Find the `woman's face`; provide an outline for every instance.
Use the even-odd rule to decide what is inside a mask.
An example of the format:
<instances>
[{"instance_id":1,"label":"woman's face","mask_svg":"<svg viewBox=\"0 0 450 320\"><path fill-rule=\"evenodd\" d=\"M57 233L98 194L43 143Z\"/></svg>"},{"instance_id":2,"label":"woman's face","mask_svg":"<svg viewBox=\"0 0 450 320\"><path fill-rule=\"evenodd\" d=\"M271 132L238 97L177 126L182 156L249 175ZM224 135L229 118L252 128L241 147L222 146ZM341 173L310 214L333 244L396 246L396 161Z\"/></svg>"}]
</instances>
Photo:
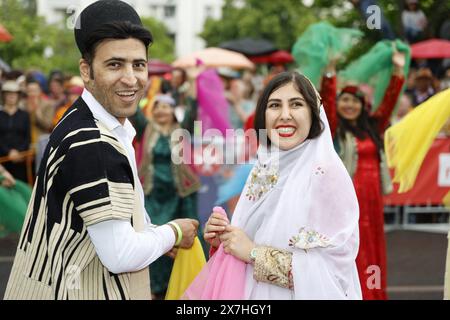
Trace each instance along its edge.
<instances>
[{"instance_id":1,"label":"woman's face","mask_svg":"<svg viewBox=\"0 0 450 320\"><path fill-rule=\"evenodd\" d=\"M56 80L52 80L49 85L49 90L53 95L58 96L64 94L64 87L62 83Z\"/></svg>"},{"instance_id":2,"label":"woman's face","mask_svg":"<svg viewBox=\"0 0 450 320\"><path fill-rule=\"evenodd\" d=\"M337 111L340 116L345 119L349 121L354 121L358 118L361 113L362 109L362 103L357 97L352 94L348 93L344 93L337 99Z\"/></svg>"},{"instance_id":3,"label":"woman's face","mask_svg":"<svg viewBox=\"0 0 450 320\"><path fill-rule=\"evenodd\" d=\"M29 83L26 88L27 97L32 98L39 98L41 95L41 90L39 84L35 83Z\"/></svg>"},{"instance_id":4,"label":"woman's face","mask_svg":"<svg viewBox=\"0 0 450 320\"><path fill-rule=\"evenodd\" d=\"M311 110L302 94L295 88L293 83L290 82L277 89L270 94L265 112L266 121L265 125L267 130L268 139L281 150L289 150L299 145L306 139L309 134L312 122L311 117Z\"/></svg>"},{"instance_id":5,"label":"woman's face","mask_svg":"<svg viewBox=\"0 0 450 320\"><path fill-rule=\"evenodd\" d=\"M160 125L172 124L174 120L174 111L173 107L166 103L162 102L158 102L153 109L153 117L156 123Z\"/></svg>"},{"instance_id":6,"label":"woman's face","mask_svg":"<svg viewBox=\"0 0 450 320\"><path fill-rule=\"evenodd\" d=\"M17 92L4 92L4 104L10 106L17 105L19 101L19 93Z\"/></svg>"}]
</instances>

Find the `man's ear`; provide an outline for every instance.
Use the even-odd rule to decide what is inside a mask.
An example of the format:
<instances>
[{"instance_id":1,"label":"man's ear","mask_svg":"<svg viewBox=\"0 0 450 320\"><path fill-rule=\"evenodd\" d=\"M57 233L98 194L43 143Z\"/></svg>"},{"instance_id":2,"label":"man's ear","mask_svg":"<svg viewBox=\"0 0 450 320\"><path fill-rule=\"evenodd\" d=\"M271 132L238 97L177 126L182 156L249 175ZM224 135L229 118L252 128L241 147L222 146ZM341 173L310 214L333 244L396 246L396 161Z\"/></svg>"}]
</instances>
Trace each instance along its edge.
<instances>
[{"instance_id":1,"label":"man's ear","mask_svg":"<svg viewBox=\"0 0 450 320\"><path fill-rule=\"evenodd\" d=\"M91 66L90 65L86 60L82 58L82 59L79 60L79 65L80 75L85 85L91 80L90 77Z\"/></svg>"}]
</instances>

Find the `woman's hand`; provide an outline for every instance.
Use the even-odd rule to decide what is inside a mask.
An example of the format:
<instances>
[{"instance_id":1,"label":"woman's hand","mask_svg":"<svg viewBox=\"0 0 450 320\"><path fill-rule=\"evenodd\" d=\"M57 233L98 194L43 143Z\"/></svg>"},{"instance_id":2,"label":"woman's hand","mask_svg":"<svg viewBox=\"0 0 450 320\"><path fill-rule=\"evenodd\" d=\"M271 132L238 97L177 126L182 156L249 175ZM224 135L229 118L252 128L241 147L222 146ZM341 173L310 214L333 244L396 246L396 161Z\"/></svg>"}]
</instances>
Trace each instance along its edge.
<instances>
[{"instance_id":1,"label":"woman's hand","mask_svg":"<svg viewBox=\"0 0 450 320\"><path fill-rule=\"evenodd\" d=\"M339 54L333 54L329 53L328 62L327 66L325 68L325 73L328 74L335 75L336 73L336 66L341 57Z\"/></svg>"},{"instance_id":2,"label":"woman's hand","mask_svg":"<svg viewBox=\"0 0 450 320\"><path fill-rule=\"evenodd\" d=\"M8 188L13 187L16 183L15 179L14 178L9 172L4 169L0 172L3 177L3 180L1 181L1 185Z\"/></svg>"},{"instance_id":3,"label":"woman's hand","mask_svg":"<svg viewBox=\"0 0 450 320\"><path fill-rule=\"evenodd\" d=\"M394 73L398 75L403 75L403 72L406 61L405 53L399 52L396 48L394 44L393 46L392 62L394 66Z\"/></svg>"},{"instance_id":4,"label":"woman's hand","mask_svg":"<svg viewBox=\"0 0 450 320\"><path fill-rule=\"evenodd\" d=\"M209 243L213 247L217 248L220 244L219 235L224 231L226 226L229 225L229 221L226 215L216 212L212 212L205 226L204 231L204 237L205 241Z\"/></svg>"},{"instance_id":5,"label":"woman's hand","mask_svg":"<svg viewBox=\"0 0 450 320\"><path fill-rule=\"evenodd\" d=\"M250 255L251 251L255 246L254 242L249 238L243 230L237 227L230 225L228 225L225 230L225 231L220 237L220 241L222 242L225 252L232 255L241 260L247 263L251 263Z\"/></svg>"}]
</instances>

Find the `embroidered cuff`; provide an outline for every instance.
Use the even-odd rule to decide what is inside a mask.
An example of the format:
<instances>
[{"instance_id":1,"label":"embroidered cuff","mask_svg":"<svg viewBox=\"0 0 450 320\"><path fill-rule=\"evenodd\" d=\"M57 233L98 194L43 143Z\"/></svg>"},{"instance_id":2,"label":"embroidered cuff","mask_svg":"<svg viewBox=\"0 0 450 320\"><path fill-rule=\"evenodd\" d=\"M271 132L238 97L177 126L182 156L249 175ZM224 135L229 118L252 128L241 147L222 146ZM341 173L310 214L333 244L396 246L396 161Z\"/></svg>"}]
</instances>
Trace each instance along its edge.
<instances>
[{"instance_id":1,"label":"embroidered cuff","mask_svg":"<svg viewBox=\"0 0 450 320\"><path fill-rule=\"evenodd\" d=\"M275 285L286 288L293 289L292 264L292 253L288 251L278 249L269 247L260 246L256 248L256 257L254 265L254 272L253 276L255 280Z\"/></svg>"}]
</instances>

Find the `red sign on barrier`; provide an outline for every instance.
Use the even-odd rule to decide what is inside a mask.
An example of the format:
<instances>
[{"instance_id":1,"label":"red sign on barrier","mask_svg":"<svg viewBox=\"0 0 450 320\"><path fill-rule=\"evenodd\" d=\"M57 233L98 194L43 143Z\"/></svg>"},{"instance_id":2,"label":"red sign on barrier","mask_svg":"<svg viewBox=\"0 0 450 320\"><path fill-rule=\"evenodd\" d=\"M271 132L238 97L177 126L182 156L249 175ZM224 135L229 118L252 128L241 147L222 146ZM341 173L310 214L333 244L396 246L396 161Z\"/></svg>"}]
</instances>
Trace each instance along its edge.
<instances>
[{"instance_id":1,"label":"red sign on barrier","mask_svg":"<svg viewBox=\"0 0 450 320\"><path fill-rule=\"evenodd\" d=\"M442 138L436 138L425 158L412 189L405 193L398 194L398 184L394 184L394 192L384 197L384 204L391 206L416 205L441 205L444 197L450 189L450 137L444 137Z\"/></svg>"}]
</instances>

